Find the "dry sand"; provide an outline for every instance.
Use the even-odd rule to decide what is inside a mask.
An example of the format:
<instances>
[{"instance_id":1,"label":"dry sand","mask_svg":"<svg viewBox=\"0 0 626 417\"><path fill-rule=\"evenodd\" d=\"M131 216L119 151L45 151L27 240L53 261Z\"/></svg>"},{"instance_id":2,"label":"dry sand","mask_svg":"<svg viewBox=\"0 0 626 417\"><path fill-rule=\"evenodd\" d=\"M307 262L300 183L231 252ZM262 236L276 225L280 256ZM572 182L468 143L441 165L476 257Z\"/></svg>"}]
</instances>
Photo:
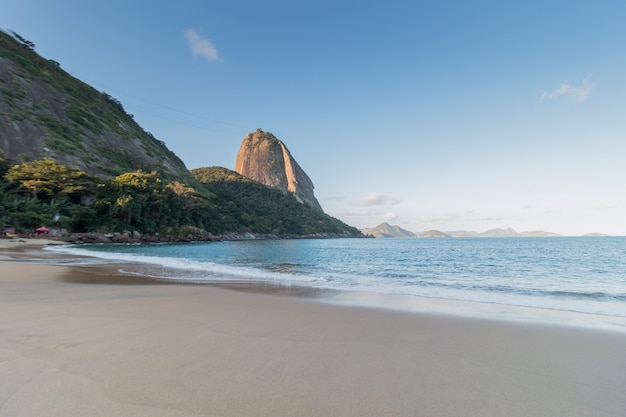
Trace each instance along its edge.
<instances>
[{"instance_id":1,"label":"dry sand","mask_svg":"<svg viewBox=\"0 0 626 417\"><path fill-rule=\"evenodd\" d=\"M234 291L208 286L180 285L86 284L81 281L112 282L96 279L95 268L72 268L5 261L0 263L0 417L40 416L58 417L79 416L377 416L624 416L626 408L626 334L588 330L453 318L324 304L312 299Z\"/></svg>"}]
</instances>

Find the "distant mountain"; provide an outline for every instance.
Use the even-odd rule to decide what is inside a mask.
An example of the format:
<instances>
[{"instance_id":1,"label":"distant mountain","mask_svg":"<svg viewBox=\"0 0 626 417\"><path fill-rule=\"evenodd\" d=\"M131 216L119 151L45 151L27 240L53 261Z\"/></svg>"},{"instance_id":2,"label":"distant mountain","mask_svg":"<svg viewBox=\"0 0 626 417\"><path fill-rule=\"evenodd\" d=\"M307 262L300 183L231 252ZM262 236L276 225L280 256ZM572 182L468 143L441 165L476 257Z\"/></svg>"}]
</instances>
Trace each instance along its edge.
<instances>
[{"instance_id":1,"label":"distant mountain","mask_svg":"<svg viewBox=\"0 0 626 417\"><path fill-rule=\"evenodd\" d=\"M445 232L448 236L453 237L465 238L474 237L478 237L480 233L473 231L458 230L456 231L449 231Z\"/></svg>"},{"instance_id":2,"label":"distant mountain","mask_svg":"<svg viewBox=\"0 0 626 417\"><path fill-rule=\"evenodd\" d=\"M423 238L447 238L452 236L437 230L428 230L430 231L423 232L418 235L418 237Z\"/></svg>"},{"instance_id":3,"label":"distant mountain","mask_svg":"<svg viewBox=\"0 0 626 417\"><path fill-rule=\"evenodd\" d=\"M562 235L553 232L539 231L524 231L526 232L521 232L520 231L519 236L524 237L559 237Z\"/></svg>"},{"instance_id":4,"label":"distant mountain","mask_svg":"<svg viewBox=\"0 0 626 417\"><path fill-rule=\"evenodd\" d=\"M479 237L518 237L519 235L515 230L509 227L510 228L504 229L499 228L493 229L491 229L484 232L478 234Z\"/></svg>"},{"instance_id":5,"label":"distant mountain","mask_svg":"<svg viewBox=\"0 0 626 417\"><path fill-rule=\"evenodd\" d=\"M499 228L488 230L484 232L466 231L463 230L446 232L446 234L452 237L557 237L562 235L553 232L539 231L530 231L518 232L509 227L505 229Z\"/></svg>"},{"instance_id":6,"label":"distant mountain","mask_svg":"<svg viewBox=\"0 0 626 417\"><path fill-rule=\"evenodd\" d=\"M366 229L362 229L362 233L366 235L370 235L379 238L413 238L418 236L414 233L409 231L398 226L394 226L387 224L389 223L384 222L373 228Z\"/></svg>"},{"instance_id":7,"label":"distant mountain","mask_svg":"<svg viewBox=\"0 0 626 417\"><path fill-rule=\"evenodd\" d=\"M511 228L498 228L492 229L482 232L468 231L462 230L442 232L438 230L431 230L419 233L414 233L396 226L392 226L387 223L382 223L374 228L362 229L363 234L371 235L375 237L396 238L416 237L423 238L447 238L451 237L460 238L483 237L483 238L506 237L557 237L562 235L553 232L539 231L530 231L518 232ZM599 234L590 234L596 236Z\"/></svg>"},{"instance_id":8,"label":"distant mountain","mask_svg":"<svg viewBox=\"0 0 626 417\"><path fill-rule=\"evenodd\" d=\"M503 237L507 238L516 237L560 237L563 235L553 232L538 230L518 232L512 228L497 228L491 229L481 232L462 230L448 231L444 232L437 230L430 230L416 233L403 229L398 226L392 226L387 223L383 223L373 228L362 229L362 233L376 237L395 238L401 237L404 238L408 237L431 238L472 238L477 237L486 238ZM581 236L588 237L601 237L610 235L599 233L588 233Z\"/></svg>"}]
</instances>

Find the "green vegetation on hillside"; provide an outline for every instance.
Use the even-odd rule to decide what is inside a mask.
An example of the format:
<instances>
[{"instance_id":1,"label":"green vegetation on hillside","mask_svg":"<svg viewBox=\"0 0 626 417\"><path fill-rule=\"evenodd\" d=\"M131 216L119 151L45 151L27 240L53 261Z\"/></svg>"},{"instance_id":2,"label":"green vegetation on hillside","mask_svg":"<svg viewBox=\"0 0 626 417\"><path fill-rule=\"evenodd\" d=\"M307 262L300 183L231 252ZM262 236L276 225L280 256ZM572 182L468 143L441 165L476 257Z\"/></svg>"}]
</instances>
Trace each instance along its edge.
<instances>
[{"instance_id":1,"label":"green vegetation on hillside","mask_svg":"<svg viewBox=\"0 0 626 417\"><path fill-rule=\"evenodd\" d=\"M359 231L355 228L349 226L337 219L297 201L293 194L280 191L266 186L225 168L219 167L209 167L190 170L193 175L222 202L221 207L223 213L229 213L228 221L235 221L231 226L241 225L258 233L285 235L285 234L304 235L320 233L347 234L359 235Z\"/></svg>"},{"instance_id":2,"label":"green vegetation on hillside","mask_svg":"<svg viewBox=\"0 0 626 417\"><path fill-rule=\"evenodd\" d=\"M44 225L73 232L105 232L133 230L145 233L182 234L186 228L191 227L213 231L222 231L216 225L215 205L208 200L213 196L207 192L202 194L177 181L167 182L155 171L148 173L140 170L126 173L107 179L97 177L57 163L50 159L45 159L9 166L0 153L0 170L4 171L0 183L0 220L2 224L11 226L22 232L30 232L40 226Z\"/></svg>"},{"instance_id":3,"label":"green vegetation on hillside","mask_svg":"<svg viewBox=\"0 0 626 417\"><path fill-rule=\"evenodd\" d=\"M293 195L270 188L224 168L217 167L196 169L193 173L201 183L197 189L178 181L167 181L156 172L132 171L107 179L98 177L55 163L51 158L11 165L0 152L0 222L21 232L30 232L43 225L72 232L100 232L105 233L127 230L150 234L185 235L190 230L207 232L217 235L232 232L283 235L305 235L323 233L358 235L358 231L327 215L298 202Z\"/></svg>"}]
</instances>

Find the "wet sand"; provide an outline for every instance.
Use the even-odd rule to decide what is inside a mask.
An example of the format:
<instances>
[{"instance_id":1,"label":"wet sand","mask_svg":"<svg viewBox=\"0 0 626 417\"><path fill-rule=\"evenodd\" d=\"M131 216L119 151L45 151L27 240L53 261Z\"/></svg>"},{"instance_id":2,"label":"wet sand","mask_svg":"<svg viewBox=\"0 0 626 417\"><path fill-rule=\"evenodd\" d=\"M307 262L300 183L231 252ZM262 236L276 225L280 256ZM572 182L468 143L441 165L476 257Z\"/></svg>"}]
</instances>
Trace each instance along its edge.
<instances>
[{"instance_id":1,"label":"wet sand","mask_svg":"<svg viewBox=\"0 0 626 417\"><path fill-rule=\"evenodd\" d=\"M65 267L0 260L0 416L289 416L622 416L626 407L626 333L470 319L326 304L312 298L271 292L234 291L207 285L177 285L140 279L121 280L114 269L102 267Z\"/></svg>"}]
</instances>

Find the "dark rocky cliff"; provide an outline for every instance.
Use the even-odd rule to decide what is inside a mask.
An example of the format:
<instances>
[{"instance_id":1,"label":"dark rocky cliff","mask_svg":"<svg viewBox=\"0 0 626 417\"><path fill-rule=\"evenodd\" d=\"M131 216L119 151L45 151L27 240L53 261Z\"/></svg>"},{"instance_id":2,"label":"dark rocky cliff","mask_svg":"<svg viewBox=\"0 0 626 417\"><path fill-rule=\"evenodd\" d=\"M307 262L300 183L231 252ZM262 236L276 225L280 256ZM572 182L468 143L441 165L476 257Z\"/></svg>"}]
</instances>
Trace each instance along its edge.
<instances>
[{"instance_id":1,"label":"dark rocky cliff","mask_svg":"<svg viewBox=\"0 0 626 417\"><path fill-rule=\"evenodd\" d=\"M192 179L183 162L160 141L142 129L124 109L121 103L105 93L100 92L72 76L62 69L59 63L39 56L33 49L34 45L25 44L6 33L0 31L0 147L8 158L16 163L48 157L59 163L93 174L116 175L123 172L139 169L146 171L157 170L167 178Z\"/></svg>"},{"instance_id":2,"label":"dark rocky cliff","mask_svg":"<svg viewBox=\"0 0 626 417\"><path fill-rule=\"evenodd\" d=\"M244 138L237 156L235 171L247 177L273 188L292 193L300 202L305 203L318 210L323 211L314 194L314 186L310 178L298 164L282 141L270 133L258 129L254 132L250 133Z\"/></svg>"}]
</instances>

